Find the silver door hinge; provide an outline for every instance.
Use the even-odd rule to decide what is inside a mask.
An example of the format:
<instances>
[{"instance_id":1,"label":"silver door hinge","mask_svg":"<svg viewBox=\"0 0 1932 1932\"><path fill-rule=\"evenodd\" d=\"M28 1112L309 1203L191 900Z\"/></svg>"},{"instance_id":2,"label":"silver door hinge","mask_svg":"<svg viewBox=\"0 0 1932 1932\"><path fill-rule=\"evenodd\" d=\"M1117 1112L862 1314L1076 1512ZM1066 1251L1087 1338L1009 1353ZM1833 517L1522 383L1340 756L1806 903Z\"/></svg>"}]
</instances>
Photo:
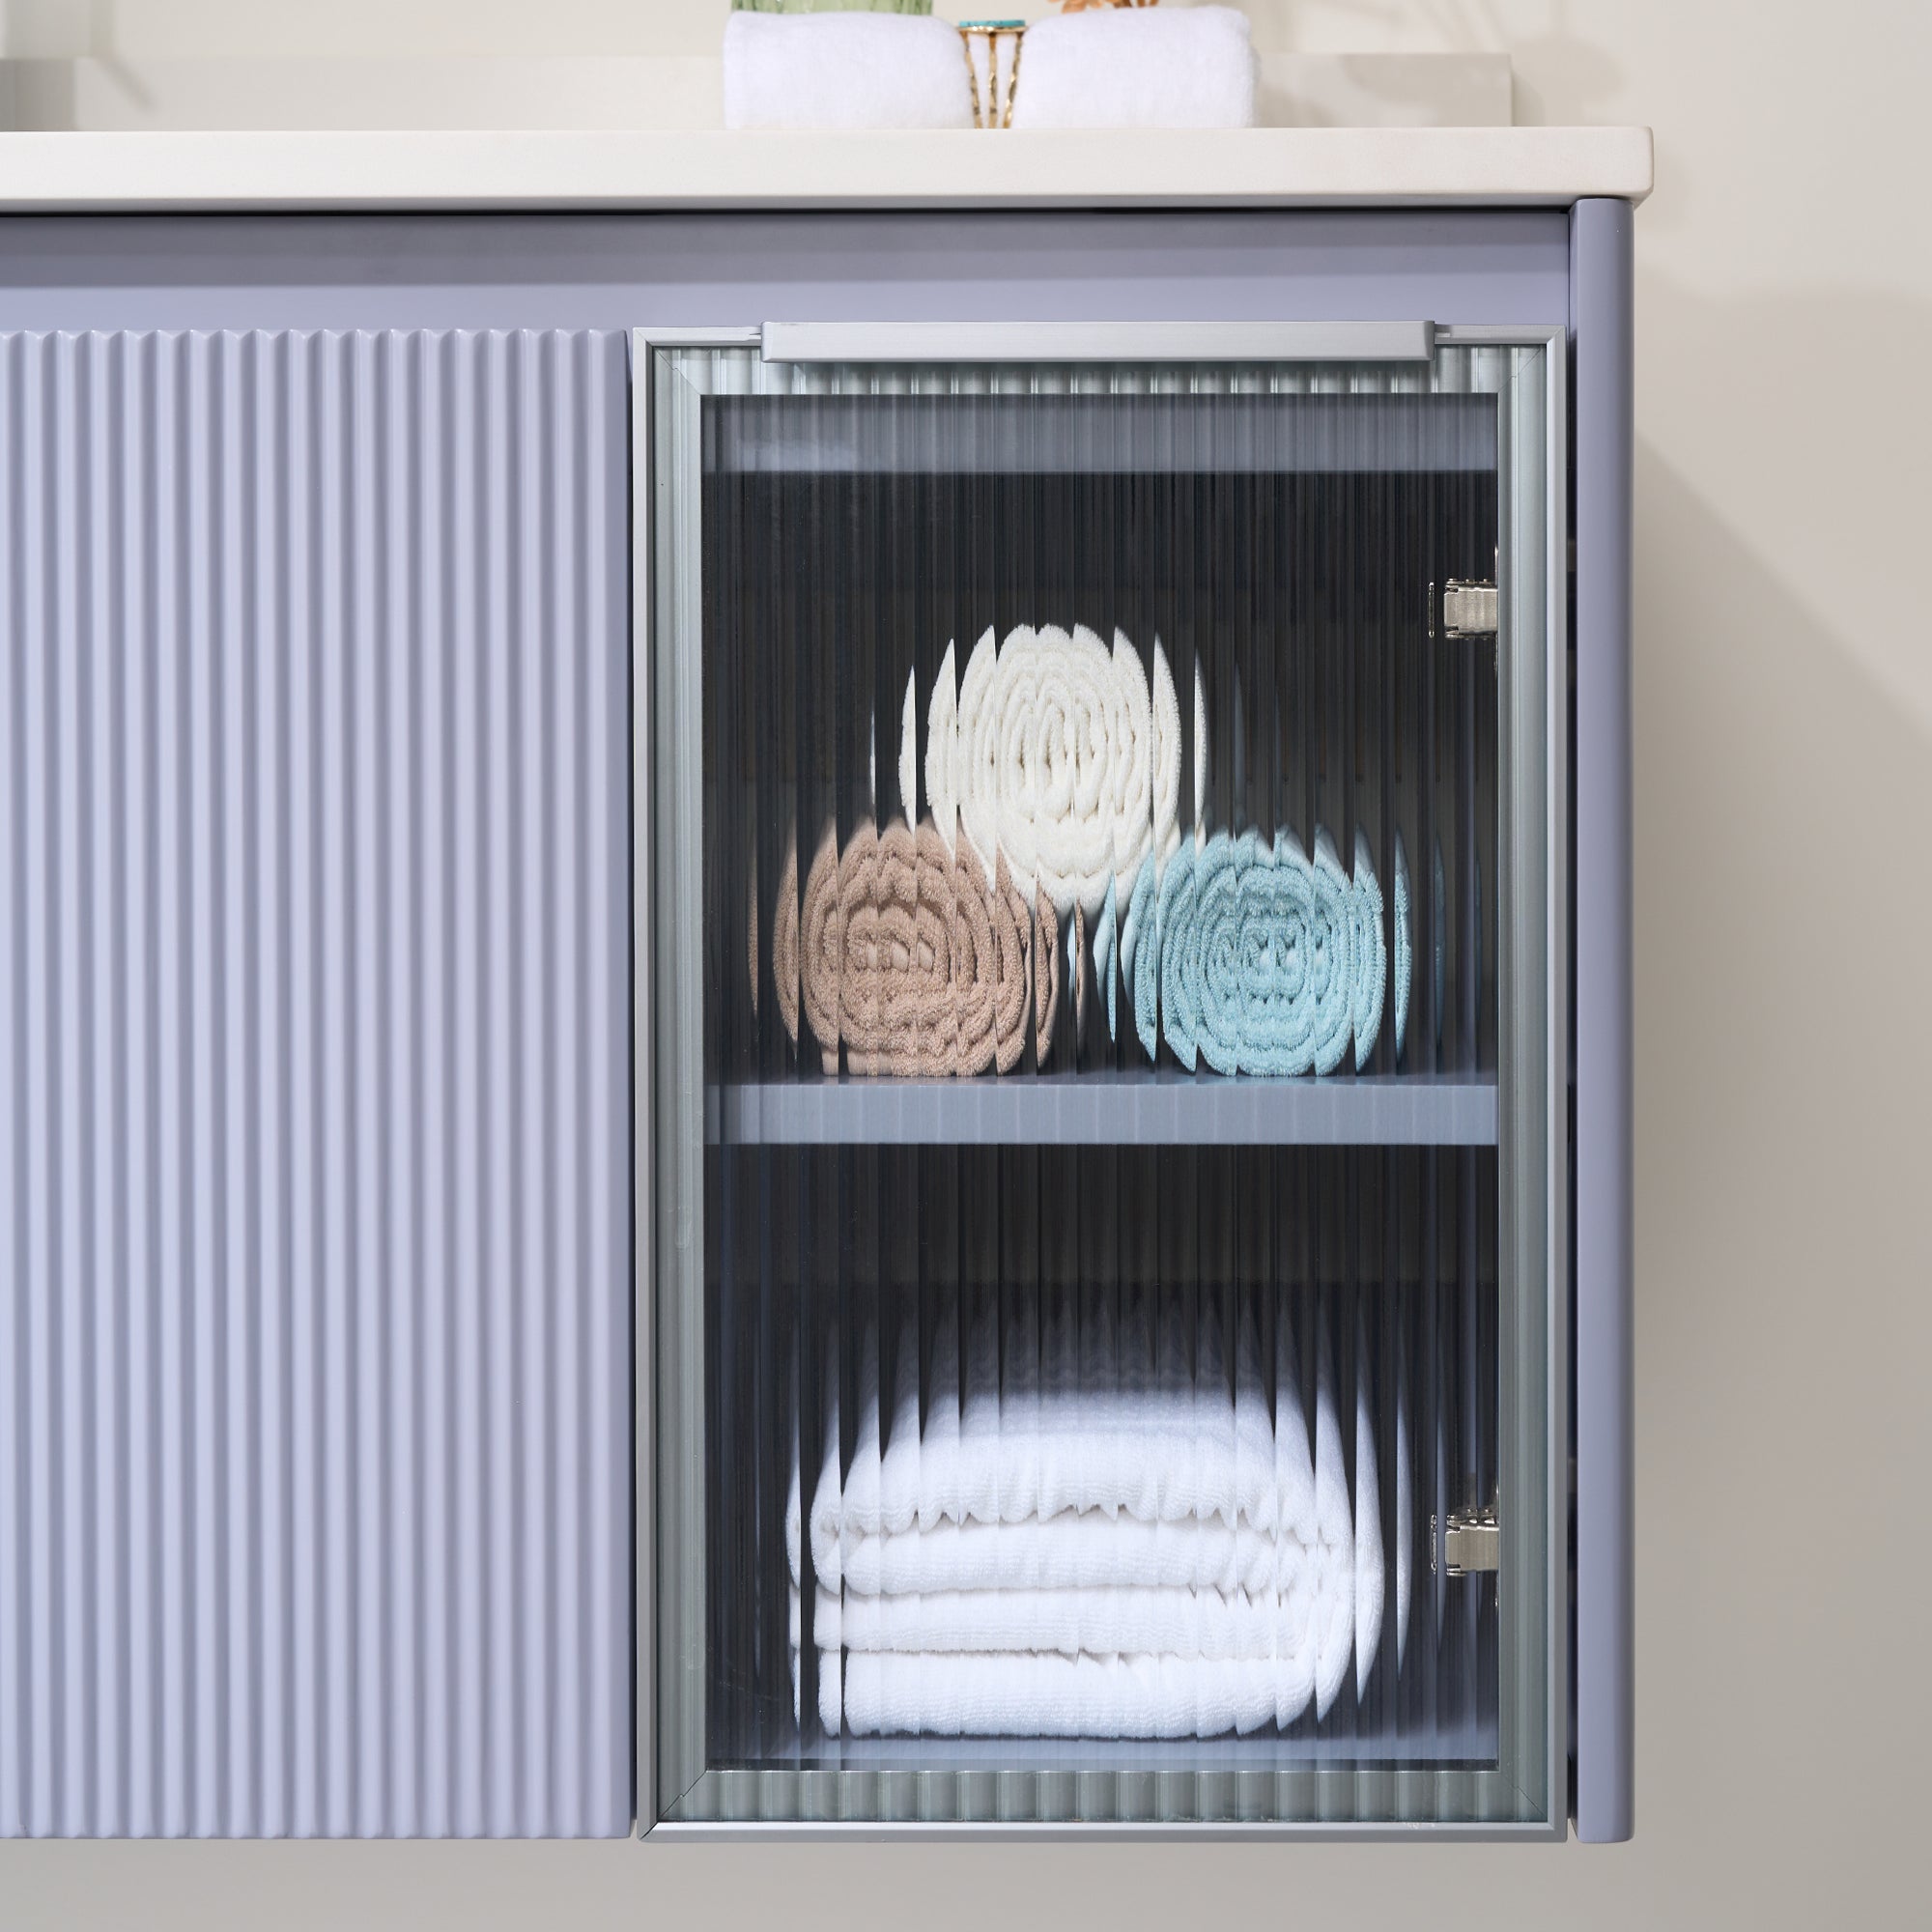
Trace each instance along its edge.
<instances>
[{"instance_id":1,"label":"silver door hinge","mask_svg":"<svg viewBox=\"0 0 1932 1932\"><path fill-rule=\"evenodd\" d=\"M1494 583L1450 580L1444 584L1441 602L1442 635L1448 639L1494 636L1499 629L1499 591Z\"/></svg>"},{"instance_id":2,"label":"silver door hinge","mask_svg":"<svg viewBox=\"0 0 1932 1932\"><path fill-rule=\"evenodd\" d=\"M1441 1539L1442 1564L1446 1575L1453 1577L1477 1573L1493 1573L1500 1569L1500 1521L1494 1505L1479 1510L1452 1511L1447 1518Z\"/></svg>"}]
</instances>

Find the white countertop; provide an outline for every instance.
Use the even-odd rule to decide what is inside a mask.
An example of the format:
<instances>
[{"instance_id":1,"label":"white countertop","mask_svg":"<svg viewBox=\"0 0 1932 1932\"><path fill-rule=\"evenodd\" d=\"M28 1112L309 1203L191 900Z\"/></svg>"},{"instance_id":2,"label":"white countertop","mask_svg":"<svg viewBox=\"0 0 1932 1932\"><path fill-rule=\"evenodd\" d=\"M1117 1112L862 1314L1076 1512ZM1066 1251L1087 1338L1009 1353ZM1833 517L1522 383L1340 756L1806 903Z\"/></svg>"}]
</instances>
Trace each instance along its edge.
<instances>
[{"instance_id":1,"label":"white countertop","mask_svg":"<svg viewBox=\"0 0 1932 1932\"><path fill-rule=\"evenodd\" d=\"M767 209L970 207L1565 206L1586 196L1642 200L1652 188L1652 136L1646 128L1281 128L1191 131L753 133L713 130L49 132L0 133L0 212Z\"/></svg>"}]
</instances>

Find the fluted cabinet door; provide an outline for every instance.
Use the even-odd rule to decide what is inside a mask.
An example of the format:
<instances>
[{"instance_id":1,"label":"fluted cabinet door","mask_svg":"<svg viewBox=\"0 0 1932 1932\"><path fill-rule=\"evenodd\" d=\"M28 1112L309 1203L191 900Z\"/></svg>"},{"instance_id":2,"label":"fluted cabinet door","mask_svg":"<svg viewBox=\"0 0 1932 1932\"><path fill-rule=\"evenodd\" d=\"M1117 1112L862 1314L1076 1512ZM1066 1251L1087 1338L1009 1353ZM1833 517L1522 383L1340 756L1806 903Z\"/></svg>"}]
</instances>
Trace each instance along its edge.
<instances>
[{"instance_id":1,"label":"fluted cabinet door","mask_svg":"<svg viewBox=\"0 0 1932 1932\"><path fill-rule=\"evenodd\" d=\"M600 332L0 334L0 1834L545 1834L623 1833L631 1824L631 952L626 344Z\"/></svg>"}]
</instances>

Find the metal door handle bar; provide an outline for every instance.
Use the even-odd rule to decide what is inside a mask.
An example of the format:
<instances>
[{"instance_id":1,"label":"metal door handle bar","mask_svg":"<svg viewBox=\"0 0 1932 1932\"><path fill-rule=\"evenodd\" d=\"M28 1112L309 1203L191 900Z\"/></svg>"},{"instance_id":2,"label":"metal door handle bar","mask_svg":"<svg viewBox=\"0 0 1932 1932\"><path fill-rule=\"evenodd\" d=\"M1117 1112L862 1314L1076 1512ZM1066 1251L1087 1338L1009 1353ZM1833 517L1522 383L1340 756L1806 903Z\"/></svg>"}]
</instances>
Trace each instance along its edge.
<instances>
[{"instance_id":1,"label":"metal door handle bar","mask_svg":"<svg viewBox=\"0 0 1932 1932\"><path fill-rule=\"evenodd\" d=\"M762 355L767 363L907 363L1262 362L1351 361L1428 362L1435 353L1435 327L1431 322L1039 322L927 323L910 322L766 322L762 331Z\"/></svg>"}]
</instances>

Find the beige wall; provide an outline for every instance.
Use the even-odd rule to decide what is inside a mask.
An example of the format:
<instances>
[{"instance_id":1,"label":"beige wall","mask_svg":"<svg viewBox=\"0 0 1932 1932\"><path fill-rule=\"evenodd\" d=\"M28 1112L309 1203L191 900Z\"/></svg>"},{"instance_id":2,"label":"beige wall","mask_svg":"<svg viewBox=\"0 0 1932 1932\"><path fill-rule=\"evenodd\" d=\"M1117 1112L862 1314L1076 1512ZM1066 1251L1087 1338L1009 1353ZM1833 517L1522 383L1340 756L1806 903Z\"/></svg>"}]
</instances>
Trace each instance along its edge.
<instances>
[{"instance_id":1,"label":"beige wall","mask_svg":"<svg viewBox=\"0 0 1932 1932\"><path fill-rule=\"evenodd\" d=\"M1273 47L1500 46L1517 57L1519 118L1653 123L1660 187L1638 217L1636 853L1639 1674L1638 1839L1619 1849L675 1850L633 1847L0 1847L0 1926L668 1925L714 1923L960 1925L1037 1919L1151 1925L1786 1926L1923 1924L1932 1723L1926 1658L1932 1351L1932 252L1926 243L1932 7L1902 0L1255 0L1262 40ZM723 0L10 0L8 51L196 51L230 46L708 47Z\"/></svg>"}]
</instances>

